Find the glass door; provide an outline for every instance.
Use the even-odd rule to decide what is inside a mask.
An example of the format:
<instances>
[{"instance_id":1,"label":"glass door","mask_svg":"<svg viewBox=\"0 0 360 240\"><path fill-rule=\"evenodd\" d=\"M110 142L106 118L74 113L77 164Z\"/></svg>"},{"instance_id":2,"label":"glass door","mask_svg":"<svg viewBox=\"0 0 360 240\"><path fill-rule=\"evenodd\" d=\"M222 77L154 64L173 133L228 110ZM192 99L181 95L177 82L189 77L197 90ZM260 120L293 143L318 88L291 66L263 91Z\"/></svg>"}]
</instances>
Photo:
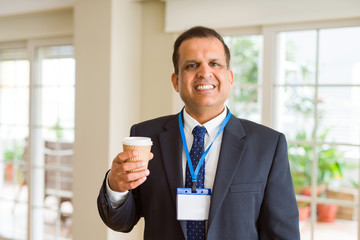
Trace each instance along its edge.
<instances>
[{"instance_id":1,"label":"glass door","mask_svg":"<svg viewBox=\"0 0 360 240\"><path fill-rule=\"evenodd\" d=\"M58 46L38 47L36 50L36 65L32 96L33 114L33 119L31 128L32 144L32 182L31 207L32 212L31 219L32 239L71 239L72 211L73 213L72 198L72 164L74 133L75 95L75 61L73 56L74 52L73 46Z\"/></svg>"},{"instance_id":2,"label":"glass door","mask_svg":"<svg viewBox=\"0 0 360 240\"><path fill-rule=\"evenodd\" d=\"M29 127L29 63L26 49L13 49L9 50L0 50L0 214L0 236L11 239L26 239L27 233L28 192L27 179L29 171L28 145Z\"/></svg>"}]
</instances>

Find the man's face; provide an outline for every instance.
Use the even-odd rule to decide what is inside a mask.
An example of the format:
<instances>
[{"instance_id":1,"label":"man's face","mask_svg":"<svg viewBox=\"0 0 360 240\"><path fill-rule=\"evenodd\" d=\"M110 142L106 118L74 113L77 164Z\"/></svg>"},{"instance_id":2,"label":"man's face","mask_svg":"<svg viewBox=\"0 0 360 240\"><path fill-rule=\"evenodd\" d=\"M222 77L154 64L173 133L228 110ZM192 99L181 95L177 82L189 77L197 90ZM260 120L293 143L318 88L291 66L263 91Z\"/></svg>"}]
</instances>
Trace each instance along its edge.
<instances>
[{"instance_id":1,"label":"man's face","mask_svg":"<svg viewBox=\"0 0 360 240\"><path fill-rule=\"evenodd\" d=\"M173 73L172 77L172 81L174 88L180 95L185 104L186 110L190 113L196 114L205 113L220 114L224 108L224 104L229 95L233 82L233 75L232 71L228 69L225 56L224 48L221 42L216 38L194 38L183 41L179 48L179 70L178 74Z\"/></svg>"}]
</instances>

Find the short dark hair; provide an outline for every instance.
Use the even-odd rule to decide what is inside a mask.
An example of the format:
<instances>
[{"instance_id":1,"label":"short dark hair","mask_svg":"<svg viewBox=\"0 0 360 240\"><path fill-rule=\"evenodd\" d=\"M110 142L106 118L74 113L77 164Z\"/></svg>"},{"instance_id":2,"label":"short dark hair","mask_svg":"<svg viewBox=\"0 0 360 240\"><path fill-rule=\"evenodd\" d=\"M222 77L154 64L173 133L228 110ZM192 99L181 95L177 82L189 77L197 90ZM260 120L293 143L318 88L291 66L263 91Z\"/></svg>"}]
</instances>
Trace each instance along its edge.
<instances>
[{"instance_id":1,"label":"short dark hair","mask_svg":"<svg viewBox=\"0 0 360 240\"><path fill-rule=\"evenodd\" d=\"M193 27L186 31L181 34L176 40L174 44L173 54L172 57L174 69L175 74L178 74L179 68L178 63L179 65L179 48L182 42L193 38L209 38L213 37L218 39L223 44L225 55L227 67L229 67L230 59L230 52L221 35L214 30L206 27L200 26L195 26L197 27Z\"/></svg>"}]
</instances>

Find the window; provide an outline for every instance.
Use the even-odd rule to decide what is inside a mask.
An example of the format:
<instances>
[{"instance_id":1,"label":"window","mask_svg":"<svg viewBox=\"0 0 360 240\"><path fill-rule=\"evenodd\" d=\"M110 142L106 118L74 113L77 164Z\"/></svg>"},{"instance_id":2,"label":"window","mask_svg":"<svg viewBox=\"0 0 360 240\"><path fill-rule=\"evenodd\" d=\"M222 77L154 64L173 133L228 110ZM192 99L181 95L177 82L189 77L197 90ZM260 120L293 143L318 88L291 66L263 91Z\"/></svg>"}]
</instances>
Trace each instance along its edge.
<instances>
[{"instance_id":1,"label":"window","mask_svg":"<svg viewBox=\"0 0 360 240\"><path fill-rule=\"evenodd\" d=\"M231 54L231 61L230 66L234 74L234 80L233 91L229 99L229 105L234 115L258 122L261 122L261 90L262 88L259 76L259 67L262 60L261 56L262 52L262 35L249 35L247 36L226 36L224 39L230 50Z\"/></svg>"},{"instance_id":2,"label":"window","mask_svg":"<svg viewBox=\"0 0 360 240\"><path fill-rule=\"evenodd\" d=\"M74 135L75 79L75 70L74 49L68 40L53 41L29 42L27 48L0 50L0 145L0 209L0 238L13 239L71 239L72 211L72 160Z\"/></svg>"},{"instance_id":3,"label":"window","mask_svg":"<svg viewBox=\"0 0 360 240\"><path fill-rule=\"evenodd\" d=\"M301 218L301 228L303 239L337 239L344 236L344 230L348 234L346 239L357 239L357 216L359 171L360 125L360 45L360 27L350 27L348 28L337 28L284 32L278 33L278 72L276 82L274 86L277 110L277 128L287 135L289 146L289 157L295 189L299 197L298 201L300 213L307 212ZM326 232L320 230L325 226L329 228ZM307 216L310 210L312 216L309 220Z\"/></svg>"},{"instance_id":4,"label":"window","mask_svg":"<svg viewBox=\"0 0 360 240\"><path fill-rule=\"evenodd\" d=\"M233 92L228 102L235 115L268 125L284 133L288 141L289 160L299 207L301 238L307 240L317 240L326 239L333 240L342 238L352 240L359 239L359 179L360 147L360 62L360 22L336 22L336 23L265 27L256 35L227 36L225 40L233 54L231 66L235 75ZM322 208L328 213L335 211L334 218L322 217ZM253 66L259 74L254 75L248 74L249 66ZM252 44L245 45L245 41L252 41Z\"/></svg>"}]
</instances>

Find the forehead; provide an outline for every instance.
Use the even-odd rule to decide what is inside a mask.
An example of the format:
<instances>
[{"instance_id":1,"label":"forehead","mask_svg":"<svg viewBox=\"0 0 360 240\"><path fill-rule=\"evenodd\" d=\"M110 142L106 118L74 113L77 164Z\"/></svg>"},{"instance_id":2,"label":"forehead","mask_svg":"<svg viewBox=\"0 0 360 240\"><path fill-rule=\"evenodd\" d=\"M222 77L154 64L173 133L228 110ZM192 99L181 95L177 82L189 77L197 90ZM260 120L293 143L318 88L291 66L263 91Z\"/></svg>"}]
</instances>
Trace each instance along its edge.
<instances>
[{"instance_id":1,"label":"forehead","mask_svg":"<svg viewBox=\"0 0 360 240\"><path fill-rule=\"evenodd\" d=\"M194 38L188 39L182 42L179 48L179 54L180 62L183 60L187 60L193 58L195 58L193 60L200 58L216 58L220 59L225 60L225 54L224 47L220 40L214 37L209 37L211 38Z\"/></svg>"}]
</instances>

